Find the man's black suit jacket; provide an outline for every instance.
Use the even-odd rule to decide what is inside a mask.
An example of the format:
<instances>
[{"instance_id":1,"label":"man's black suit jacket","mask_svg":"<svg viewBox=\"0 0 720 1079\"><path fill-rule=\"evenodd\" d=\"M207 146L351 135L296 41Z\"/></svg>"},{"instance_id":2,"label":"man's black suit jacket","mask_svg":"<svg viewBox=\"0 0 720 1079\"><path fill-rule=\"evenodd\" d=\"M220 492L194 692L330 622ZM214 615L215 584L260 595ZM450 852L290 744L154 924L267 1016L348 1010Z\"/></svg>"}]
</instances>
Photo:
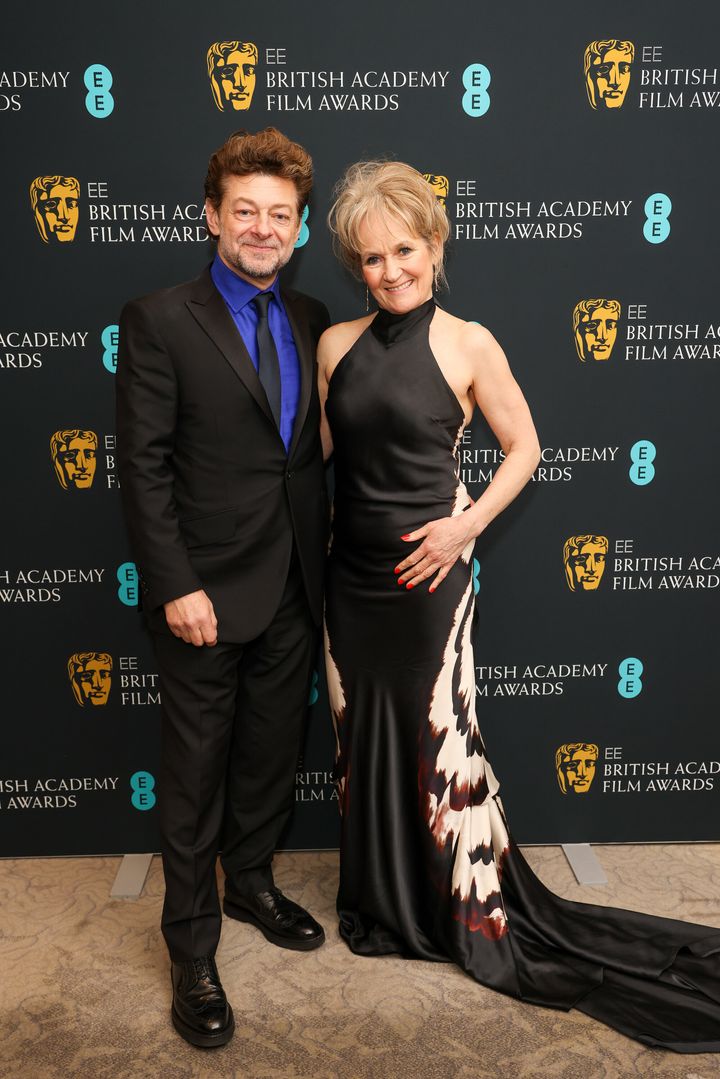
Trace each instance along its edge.
<instances>
[{"instance_id":1,"label":"man's black suit jacket","mask_svg":"<svg viewBox=\"0 0 720 1079\"><path fill-rule=\"evenodd\" d=\"M120 485L132 550L140 573L143 606L151 629L168 633L162 604L202 588L209 594L217 616L219 641L241 642L253 639L268 625L278 606L287 576L294 538L310 607L318 625L322 615L322 581L328 529L328 507L319 434L320 413L316 382L316 344L330 320L325 306L311 297L283 288L282 296L296 344L301 370L301 390L291 445L286 453L259 378L226 305L206 269L196 280L129 302L121 314L117 374L117 454Z\"/></svg>"}]
</instances>

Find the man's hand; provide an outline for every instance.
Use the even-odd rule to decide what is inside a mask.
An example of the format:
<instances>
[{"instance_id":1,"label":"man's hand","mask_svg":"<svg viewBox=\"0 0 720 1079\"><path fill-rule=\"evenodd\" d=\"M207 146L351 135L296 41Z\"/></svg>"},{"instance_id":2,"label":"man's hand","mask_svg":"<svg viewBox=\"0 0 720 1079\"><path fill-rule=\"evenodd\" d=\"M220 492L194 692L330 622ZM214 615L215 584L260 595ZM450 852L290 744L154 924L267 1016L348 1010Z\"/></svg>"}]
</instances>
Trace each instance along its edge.
<instances>
[{"instance_id":1,"label":"man's hand","mask_svg":"<svg viewBox=\"0 0 720 1079\"><path fill-rule=\"evenodd\" d=\"M211 601L204 590L199 590L164 604L165 613L168 626L175 636L198 647L205 645L212 646L217 643L217 621Z\"/></svg>"}]
</instances>

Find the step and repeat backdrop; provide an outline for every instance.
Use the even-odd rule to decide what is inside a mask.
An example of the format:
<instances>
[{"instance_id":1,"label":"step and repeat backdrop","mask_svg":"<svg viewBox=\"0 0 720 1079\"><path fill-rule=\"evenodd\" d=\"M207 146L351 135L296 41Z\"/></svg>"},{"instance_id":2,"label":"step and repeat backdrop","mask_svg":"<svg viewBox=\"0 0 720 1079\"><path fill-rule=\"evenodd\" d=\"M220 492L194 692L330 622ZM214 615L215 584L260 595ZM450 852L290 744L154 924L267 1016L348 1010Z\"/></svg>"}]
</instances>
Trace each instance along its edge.
<instances>
[{"instance_id":1,"label":"step and repeat backdrop","mask_svg":"<svg viewBox=\"0 0 720 1079\"><path fill-rule=\"evenodd\" d=\"M0 777L0 856L155 851L160 692L152 651L138 608L138 580L120 511L113 418L119 311L129 298L194 277L212 258L201 194L208 156L234 129L276 126L311 150L317 183L286 281L326 301L334 321L357 317L365 311L365 291L335 265L325 224L333 184L351 161L380 155L407 161L425 174L452 221L445 308L489 327L503 346L534 413L543 446L541 463L526 490L477 543L475 561L477 706L514 833L520 842L713 840L720 838L717 619L720 559L716 482L720 385L720 302L717 285L720 82L720 17L713 5L652 0L599 5L467 2L387 6L374 0L350 9L322 0L310 6L174 3L104 7L80 0L66 13L41 0L7 17L0 83L0 118L6 151L1 181L5 222L0 347L3 423L16 462L3 470L4 522L1 559L3 731ZM334 747L320 663L310 699L307 743L297 773L296 814L282 845L289 848L335 847L339 830L331 773ZM460 444L462 476L475 497L491 481L503 455L479 415Z\"/></svg>"}]
</instances>

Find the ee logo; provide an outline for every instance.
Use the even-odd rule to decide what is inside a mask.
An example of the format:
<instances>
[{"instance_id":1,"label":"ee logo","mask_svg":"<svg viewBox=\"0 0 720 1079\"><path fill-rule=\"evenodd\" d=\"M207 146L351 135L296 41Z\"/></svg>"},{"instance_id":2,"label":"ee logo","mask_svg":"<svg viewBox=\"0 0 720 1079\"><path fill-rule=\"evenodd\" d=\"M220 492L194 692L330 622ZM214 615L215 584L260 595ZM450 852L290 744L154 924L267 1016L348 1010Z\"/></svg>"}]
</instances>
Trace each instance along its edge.
<instances>
[{"instance_id":1,"label":"ee logo","mask_svg":"<svg viewBox=\"0 0 720 1079\"><path fill-rule=\"evenodd\" d=\"M473 591L476 596L480 590L480 583L479 576L481 567L478 559L474 558L472 560L472 581Z\"/></svg>"},{"instance_id":2,"label":"ee logo","mask_svg":"<svg viewBox=\"0 0 720 1079\"><path fill-rule=\"evenodd\" d=\"M313 670L312 680L308 704L311 707L317 702L319 695L317 687L318 681L318 672Z\"/></svg>"},{"instance_id":3,"label":"ee logo","mask_svg":"<svg viewBox=\"0 0 720 1079\"><path fill-rule=\"evenodd\" d=\"M130 776L130 786L132 791L131 800L132 805L136 810L145 811L152 809L156 802L156 796L154 792L155 783L155 779L149 772L139 771Z\"/></svg>"},{"instance_id":4,"label":"ee logo","mask_svg":"<svg viewBox=\"0 0 720 1079\"><path fill-rule=\"evenodd\" d=\"M309 211L309 207L305 206L302 215L301 222L301 226L298 238L294 246L295 249L302 247L307 243L310 234L307 222Z\"/></svg>"},{"instance_id":5,"label":"ee logo","mask_svg":"<svg viewBox=\"0 0 720 1079\"><path fill-rule=\"evenodd\" d=\"M108 68L101 64L95 64L88 67L84 74L84 83L88 91L85 100L86 110L95 118L106 118L112 113L115 104L113 96L110 92L113 82L113 77Z\"/></svg>"},{"instance_id":6,"label":"ee logo","mask_svg":"<svg viewBox=\"0 0 720 1079\"><path fill-rule=\"evenodd\" d=\"M642 692L643 686L641 678L644 669L643 664L639 659L630 657L625 659L619 664L618 671L620 675L620 679L617 686L618 692L621 696L627 699L631 699L636 697Z\"/></svg>"},{"instance_id":7,"label":"ee logo","mask_svg":"<svg viewBox=\"0 0 720 1079\"><path fill-rule=\"evenodd\" d=\"M138 575L136 566L134 562L125 562L118 567L116 574L119 585L117 593L119 599L126 606L133 607L138 605Z\"/></svg>"},{"instance_id":8,"label":"ee logo","mask_svg":"<svg viewBox=\"0 0 720 1079\"><path fill-rule=\"evenodd\" d=\"M655 468L653 462L656 456L656 448L652 442L647 440L640 440L633 445L630 451L630 457L632 462L629 472L630 479L635 484L640 486L649 484L655 478Z\"/></svg>"},{"instance_id":9,"label":"ee logo","mask_svg":"<svg viewBox=\"0 0 720 1079\"><path fill-rule=\"evenodd\" d=\"M483 63L473 63L467 67L463 73L462 80L465 91L462 100L462 106L467 115L474 117L481 117L487 112L490 106L490 97L487 91L491 81L491 76L489 70Z\"/></svg>"},{"instance_id":10,"label":"ee logo","mask_svg":"<svg viewBox=\"0 0 720 1079\"><path fill-rule=\"evenodd\" d=\"M119 339L119 325L108 325L103 330L101 336L101 342L104 347L102 358L105 369L112 374L116 374L117 364L117 354Z\"/></svg>"},{"instance_id":11,"label":"ee logo","mask_svg":"<svg viewBox=\"0 0 720 1079\"><path fill-rule=\"evenodd\" d=\"M656 244L664 242L670 234L671 228L668 218L672 208L672 203L669 197L662 193L657 193L648 197L644 207L646 218L643 228L644 237L649 243Z\"/></svg>"}]
</instances>

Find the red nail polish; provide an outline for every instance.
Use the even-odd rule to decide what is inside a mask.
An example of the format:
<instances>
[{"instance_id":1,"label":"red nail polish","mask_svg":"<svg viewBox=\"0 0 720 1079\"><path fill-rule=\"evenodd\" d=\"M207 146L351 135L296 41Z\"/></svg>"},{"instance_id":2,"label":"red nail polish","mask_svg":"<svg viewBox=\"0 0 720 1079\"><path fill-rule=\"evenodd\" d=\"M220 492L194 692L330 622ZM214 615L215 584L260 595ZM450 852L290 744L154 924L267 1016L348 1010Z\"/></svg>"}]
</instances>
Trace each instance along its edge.
<instances>
[{"instance_id":1,"label":"red nail polish","mask_svg":"<svg viewBox=\"0 0 720 1079\"><path fill-rule=\"evenodd\" d=\"M415 582L409 582L406 587L408 588L406 589L411 589L415 586L414 583Z\"/></svg>"},{"instance_id":2,"label":"red nail polish","mask_svg":"<svg viewBox=\"0 0 720 1079\"><path fill-rule=\"evenodd\" d=\"M396 575L401 572L398 566L394 570L394 572Z\"/></svg>"},{"instance_id":3,"label":"red nail polish","mask_svg":"<svg viewBox=\"0 0 720 1079\"><path fill-rule=\"evenodd\" d=\"M408 540L409 538L409 534L404 534L406 535L402 535L401 538L403 540Z\"/></svg>"},{"instance_id":4,"label":"red nail polish","mask_svg":"<svg viewBox=\"0 0 720 1079\"><path fill-rule=\"evenodd\" d=\"M403 585L404 583L403 579L401 578L399 578L397 582L398 585Z\"/></svg>"}]
</instances>

